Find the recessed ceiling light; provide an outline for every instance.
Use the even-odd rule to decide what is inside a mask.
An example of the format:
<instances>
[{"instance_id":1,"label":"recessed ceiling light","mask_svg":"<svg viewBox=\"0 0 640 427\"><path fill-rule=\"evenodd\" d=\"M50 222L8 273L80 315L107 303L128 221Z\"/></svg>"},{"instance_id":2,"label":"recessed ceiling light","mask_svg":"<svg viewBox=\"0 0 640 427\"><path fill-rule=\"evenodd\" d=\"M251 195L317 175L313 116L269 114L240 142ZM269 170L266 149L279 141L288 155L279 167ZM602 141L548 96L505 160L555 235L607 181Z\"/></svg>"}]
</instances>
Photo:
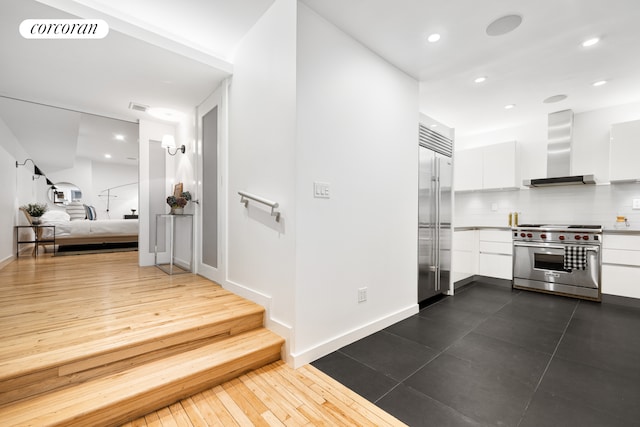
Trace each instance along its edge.
<instances>
[{"instance_id":1,"label":"recessed ceiling light","mask_svg":"<svg viewBox=\"0 0 640 427\"><path fill-rule=\"evenodd\" d=\"M608 82L605 80L599 80L601 81L597 81L592 84L595 87L601 86L606 84Z\"/></svg>"},{"instance_id":2,"label":"recessed ceiling light","mask_svg":"<svg viewBox=\"0 0 640 427\"><path fill-rule=\"evenodd\" d=\"M440 34L436 33L433 33L427 37L427 41L431 43L434 43L440 40L441 37Z\"/></svg>"},{"instance_id":3,"label":"recessed ceiling light","mask_svg":"<svg viewBox=\"0 0 640 427\"><path fill-rule=\"evenodd\" d=\"M104 157L108 159L110 159L112 156L109 154L104 154Z\"/></svg>"},{"instance_id":4,"label":"recessed ceiling light","mask_svg":"<svg viewBox=\"0 0 640 427\"><path fill-rule=\"evenodd\" d=\"M551 96L543 100L543 103L554 103L562 101L566 99L568 95L560 94L558 95Z\"/></svg>"},{"instance_id":5,"label":"recessed ceiling light","mask_svg":"<svg viewBox=\"0 0 640 427\"><path fill-rule=\"evenodd\" d=\"M594 37L583 42L582 45L584 47L589 47L594 45L598 43L601 40L597 37Z\"/></svg>"},{"instance_id":6,"label":"recessed ceiling light","mask_svg":"<svg viewBox=\"0 0 640 427\"><path fill-rule=\"evenodd\" d=\"M177 122L181 120L184 115L178 111L167 108L153 107L147 110L147 113L153 117L163 120Z\"/></svg>"},{"instance_id":7,"label":"recessed ceiling light","mask_svg":"<svg viewBox=\"0 0 640 427\"><path fill-rule=\"evenodd\" d=\"M515 108L516 105L514 104L508 104L507 106L506 104L504 108L508 110L511 109Z\"/></svg>"},{"instance_id":8,"label":"recessed ceiling light","mask_svg":"<svg viewBox=\"0 0 640 427\"><path fill-rule=\"evenodd\" d=\"M431 123L430 128L435 128L439 125L435 124L432 124Z\"/></svg>"},{"instance_id":9,"label":"recessed ceiling light","mask_svg":"<svg viewBox=\"0 0 640 427\"><path fill-rule=\"evenodd\" d=\"M125 136L121 134L116 134L114 137L115 139L119 141L123 141L125 140Z\"/></svg>"},{"instance_id":10,"label":"recessed ceiling light","mask_svg":"<svg viewBox=\"0 0 640 427\"><path fill-rule=\"evenodd\" d=\"M482 83L486 81L487 79L487 77L485 76L480 76L475 79L474 80L475 83Z\"/></svg>"},{"instance_id":11,"label":"recessed ceiling light","mask_svg":"<svg viewBox=\"0 0 640 427\"><path fill-rule=\"evenodd\" d=\"M522 16L518 15L507 15L497 19L492 22L487 26L486 31L487 35L492 36L500 36L508 33L514 30L519 27L522 22Z\"/></svg>"}]
</instances>

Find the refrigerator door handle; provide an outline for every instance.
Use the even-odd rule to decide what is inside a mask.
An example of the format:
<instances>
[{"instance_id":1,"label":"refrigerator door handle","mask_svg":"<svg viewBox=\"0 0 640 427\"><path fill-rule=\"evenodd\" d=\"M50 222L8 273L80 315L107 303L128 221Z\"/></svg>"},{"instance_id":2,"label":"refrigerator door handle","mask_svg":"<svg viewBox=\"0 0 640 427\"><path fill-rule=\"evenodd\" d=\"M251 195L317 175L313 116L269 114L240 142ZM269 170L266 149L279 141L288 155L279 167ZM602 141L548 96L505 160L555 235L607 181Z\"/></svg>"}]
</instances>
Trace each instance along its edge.
<instances>
[{"instance_id":1,"label":"refrigerator door handle","mask_svg":"<svg viewBox=\"0 0 640 427\"><path fill-rule=\"evenodd\" d=\"M435 155L434 160L435 189L434 193L435 203L435 223L434 250L435 258L434 263L436 276L435 279L435 285L436 291L441 291L440 274L440 232L441 234L440 221L441 195L440 180L440 159Z\"/></svg>"}]
</instances>

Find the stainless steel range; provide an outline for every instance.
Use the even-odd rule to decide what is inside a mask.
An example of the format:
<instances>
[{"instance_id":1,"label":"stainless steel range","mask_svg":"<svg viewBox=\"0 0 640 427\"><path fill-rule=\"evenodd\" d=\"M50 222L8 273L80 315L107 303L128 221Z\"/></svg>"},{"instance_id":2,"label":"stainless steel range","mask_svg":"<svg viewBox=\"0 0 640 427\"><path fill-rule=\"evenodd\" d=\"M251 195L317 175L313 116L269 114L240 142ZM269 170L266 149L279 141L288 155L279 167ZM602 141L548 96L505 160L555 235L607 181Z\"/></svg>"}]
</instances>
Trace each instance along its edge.
<instances>
[{"instance_id":1,"label":"stainless steel range","mask_svg":"<svg viewBox=\"0 0 640 427\"><path fill-rule=\"evenodd\" d=\"M513 288L523 289L558 294L597 301L601 301L601 257L602 225L553 225L527 224L513 228Z\"/></svg>"}]
</instances>

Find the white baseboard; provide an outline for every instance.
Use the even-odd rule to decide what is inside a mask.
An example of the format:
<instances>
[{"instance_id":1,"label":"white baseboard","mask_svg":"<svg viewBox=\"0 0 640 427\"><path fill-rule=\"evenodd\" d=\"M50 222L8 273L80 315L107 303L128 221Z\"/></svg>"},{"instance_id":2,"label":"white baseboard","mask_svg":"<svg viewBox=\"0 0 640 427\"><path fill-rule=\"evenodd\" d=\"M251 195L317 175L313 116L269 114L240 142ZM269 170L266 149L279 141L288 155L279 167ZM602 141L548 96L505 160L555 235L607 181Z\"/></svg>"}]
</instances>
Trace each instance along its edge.
<instances>
[{"instance_id":1,"label":"white baseboard","mask_svg":"<svg viewBox=\"0 0 640 427\"><path fill-rule=\"evenodd\" d=\"M225 280L222 287L265 308L265 327L285 339L285 344L282 354L283 360L294 369L300 367L369 335L407 318L419 312L419 305L415 304L359 327L304 351L295 354L291 352L294 347L294 340L293 327L279 320L272 317L272 297L256 291L236 282Z\"/></svg>"},{"instance_id":2,"label":"white baseboard","mask_svg":"<svg viewBox=\"0 0 640 427\"><path fill-rule=\"evenodd\" d=\"M153 266L155 262L154 255L153 253L147 253L141 252L139 249L139 266L143 267L146 266Z\"/></svg>"},{"instance_id":3,"label":"white baseboard","mask_svg":"<svg viewBox=\"0 0 640 427\"><path fill-rule=\"evenodd\" d=\"M221 285L230 292L247 299L265 308L265 315L264 324L266 328L285 339L285 345L282 352L282 357L287 364L291 365L290 348L292 348L292 342L293 336L292 332L293 328L284 322L277 319L272 316L272 297L256 291L236 282L227 279Z\"/></svg>"},{"instance_id":4,"label":"white baseboard","mask_svg":"<svg viewBox=\"0 0 640 427\"><path fill-rule=\"evenodd\" d=\"M419 305L415 304L379 319L347 332L341 335L311 348L290 356L291 361L287 360L287 363L295 369L316 360L345 346L394 324L411 316L419 312Z\"/></svg>"},{"instance_id":5,"label":"white baseboard","mask_svg":"<svg viewBox=\"0 0 640 427\"><path fill-rule=\"evenodd\" d=\"M2 269L15 260L17 258L13 255L11 255L1 260L0 261L0 269Z\"/></svg>"}]
</instances>

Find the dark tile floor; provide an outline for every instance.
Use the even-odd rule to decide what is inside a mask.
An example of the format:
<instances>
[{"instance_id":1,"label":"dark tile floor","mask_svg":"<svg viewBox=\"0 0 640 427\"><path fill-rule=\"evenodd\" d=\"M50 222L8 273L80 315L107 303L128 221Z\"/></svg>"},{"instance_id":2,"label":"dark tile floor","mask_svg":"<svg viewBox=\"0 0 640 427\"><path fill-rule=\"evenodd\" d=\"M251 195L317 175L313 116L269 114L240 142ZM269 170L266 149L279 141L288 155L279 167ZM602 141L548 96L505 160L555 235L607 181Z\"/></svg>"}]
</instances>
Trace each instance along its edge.
<instances>
[{"instance_id":1,"label":"dark tile floor","mask_svg":"<svg viewBox=\"0 0 640 427\"><path fill-rule=\"evenodd\" d=\"M457 291L455 296L445 298L421 310L418 314L315 361L313 365L411 426L514 426L529 427L560 426L640 426L640 309L610 304L603 304L519 290L476 282Z\"/></svg>"}]
</instances>

